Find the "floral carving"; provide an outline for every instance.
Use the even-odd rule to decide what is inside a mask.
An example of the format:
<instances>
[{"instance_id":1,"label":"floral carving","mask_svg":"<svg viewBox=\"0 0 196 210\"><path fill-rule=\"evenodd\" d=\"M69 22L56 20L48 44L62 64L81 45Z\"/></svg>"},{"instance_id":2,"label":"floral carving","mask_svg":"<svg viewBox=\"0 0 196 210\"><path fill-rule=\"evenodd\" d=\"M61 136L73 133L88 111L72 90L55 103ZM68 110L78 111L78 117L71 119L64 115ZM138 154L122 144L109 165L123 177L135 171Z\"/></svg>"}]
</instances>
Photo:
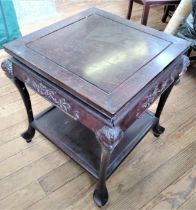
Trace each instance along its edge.
<instances>
[{"instance_id":1,"label":"floral carving","mask_svg":"<svg viewBox=\"0 0 196 210\"><path fill-rule=\"evenodd\" d=\"M102 127L101 129L96 132L96 136L100 143L102 144L109 149L114 149L115 147L123 137L123 132L119 127L115 127L111 128L106 126Z\"/></svg>"},{"instance_id":2,"label":"floral carving","mask_svg":"<svg viewBox=\"0 0 196 210\"><path fill-rule=\"evenodd\" d=\"M186 72L188 67L190 63L189 59L187 56L183 55L181 58L181 60L180 64L176 65L173 72L171 71L167 78L162 82L163 83L157 82L157 83L151 92L146 96L142 102L142 103L137 110L136 117L139 118L140 118L142 113L155 101L157 97L163 93L169 86L173 82L180 76Z\"/></svg>"},{"instance_id":3,"label":"floral carving","mask_svg":"<svg viewBox=\"0 0 196 210\"><path fill-rule=\"evenodd\" d=\"M73 119L78 120L80 119L80 113L77 111L73 111L73 114L72 112L72 108L70 104L64 98L60 96L59 95L56 91L49 88L45 85L43 83L39 82L38 83L33 80L32 80L29 78L28 77L25 81L25 84L29 85L31 87L38 93L46 98L51 102L53 103L63 111L67 113L73 117Z\"/></svg>"},{"instance_id":4,"label":"floral carving","mask_svg":"<svg viewBox=\"0 0 196 210\"><path fill-rule=\"evenodd\" d=\"M171 80L174 80L170 77L167 78L167 79L162 82L162 84L157 83L153 90L150 94L146 96L141 105L137 110L136 117L139 118L143 116L141 114L151 105L162 92L166 89L167 89L168 86L171 82Z\"/></svg>"},{"instance_id":5,"label":"floral carving","mask_svg":"<svg viewBox=\"0 0 196 210\"><path fill-rule=\"evenodd\" d=\"M150 94L146 97L146 101L143 103L141 107L144 109L148 108L156 99L158 95L164 91L167 87L168 83L170 80L169 78L168 80L165 80L162 84L160 88L158 83L157 85L156 85L152 93Z\"/></svg>"},{"instance_id":6,"label":"floral carving","mask_svg":"<svg viewBox=\"0 0 196 210\"><path fill-rule=\"evenodd\" d=\"M13 78L14 76L12 62L9 60L5 60L1 65L2 69L4 70L6 74L9 78Z\"/></svg>"},{"instance_id":7,"label":"floral carving","mask_svg":"<svg viewBox=\"0 0 196 210\"><path fill-rule=\"evenodd\" d=\"M74 111L74 113L73 117L75 120L79 120L80 119L80 115L79 111Z\"/></svg>"}]
</instances>

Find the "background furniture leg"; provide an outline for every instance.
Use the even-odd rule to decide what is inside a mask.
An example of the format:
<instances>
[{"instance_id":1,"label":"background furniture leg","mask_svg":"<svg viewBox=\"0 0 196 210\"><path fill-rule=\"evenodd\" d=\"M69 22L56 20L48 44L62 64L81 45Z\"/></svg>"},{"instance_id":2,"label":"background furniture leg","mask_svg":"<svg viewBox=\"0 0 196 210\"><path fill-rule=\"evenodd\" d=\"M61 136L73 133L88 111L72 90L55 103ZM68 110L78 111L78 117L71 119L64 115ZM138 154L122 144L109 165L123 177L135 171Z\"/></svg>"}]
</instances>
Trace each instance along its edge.
<instances>
[{"instance_id":1,"label":"background furniture leg","mask_svg":"<svg viewBox=\"0 0 196 210\"><path fill-rule=\"evenodd\" d=\"M31 126L31 123L34 119L32 109L30 98L29 94L24 83L16 78L14 78L13 81L19 91L24 103L26 110L28 118L28 129L23 133L21 135L28 143L31 142L32 138L33 138L35 133L35 129Z\"/></svg>"},{"instance_id":2,"label":"background furniture leg","mask_svg":"<svg viewBox=\"0 0 196 210\"><path fill-rule=\"evenodd\" d=\"M127 17L127 19L130 19L131 17L133 5L133 0L130 0L129 3Z\"/></svg>"},{"instance_id":3,"label":"background furniture leg","mask_svg":"<svg viewBox=\"0 0 196 210\"><path fill-rule=\"evenodd\" d=\"M147 4L144 5L143 13L142 17L141 24L146 25L147 25L148 18L150 6Z\"/></svg>"},{"instance_id":4,"label":"background furniture leg","mask_svg":"<svg viewBox=\"0 0 196 210\"><path fill-rule=\"evenodd\" d=\"M165 23L169 14L170 8L169 4L168 6L165 6L164 11L163 17L162 18L162 22Z\"/></svg>"},{"instance_id":5,"label":"background furniture leg","mask_svg":"<svg viewBox=\"0 0 196 210\"><path fill-rule=\"evenodd\" d=\"M165 130L165 128L161 126L160 125L159 120L160 122L160 117L166 102L171 91L175 83L176 82L172 83L166 91L161 95L157 109L155 115L158 119L154 127L153 128L153 133L155 137L159 137Z\"/></svg>"}]
</instances>

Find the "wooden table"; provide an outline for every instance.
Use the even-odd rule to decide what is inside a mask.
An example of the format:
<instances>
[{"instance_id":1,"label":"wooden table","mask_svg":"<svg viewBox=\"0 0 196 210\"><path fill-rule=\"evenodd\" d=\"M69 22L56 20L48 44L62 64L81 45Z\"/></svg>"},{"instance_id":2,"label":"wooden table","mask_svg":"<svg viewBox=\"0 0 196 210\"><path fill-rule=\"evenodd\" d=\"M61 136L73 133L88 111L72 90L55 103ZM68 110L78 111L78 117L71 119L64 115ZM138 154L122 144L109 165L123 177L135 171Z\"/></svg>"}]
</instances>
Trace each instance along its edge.
<instances>
[{"instance_id":1,"label":"wooden table","mask_svg":"<svg viewBox=\"0 0 196 210\"><path fill-rule=\"evenodd\" d=\"M94 201L98 206L102 206L108 201L108 192L106 186L106 180L152 127L154 135L158 137L165 129L159 125L159 119L169 93L181 74L186 71L190 60L184 55L188 50L190 44L186 41L143 26L97 9L89 9L74 16L12 42L3 47L12 57L2 63L2 67L9 78L13 81L20 92L26 108L29 122L28 129L22 135L29 143L34 135L36 129L44 135L84 168L98 179L94 195ZM28 86L54 105L41 113L34 119L29 95L26 86ZM161 94L160 101L156 113L151 113L147 109Z\"/></svg>"}]
</instances>

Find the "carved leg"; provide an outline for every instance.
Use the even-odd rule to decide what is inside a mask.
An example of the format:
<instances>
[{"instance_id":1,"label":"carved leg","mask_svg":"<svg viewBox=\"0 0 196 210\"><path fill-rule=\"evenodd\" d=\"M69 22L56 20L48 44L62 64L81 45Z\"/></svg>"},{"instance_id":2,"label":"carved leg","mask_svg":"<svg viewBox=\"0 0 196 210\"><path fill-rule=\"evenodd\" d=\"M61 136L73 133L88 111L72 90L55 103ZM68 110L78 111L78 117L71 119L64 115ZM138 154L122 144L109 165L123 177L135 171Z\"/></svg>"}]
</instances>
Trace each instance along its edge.
<instances>
[{"instance_id":1,"label":"carved leg","mask_svg":"<svg viewBox=\"0 0 196 210\"><path fill-rule=\"evenodd\" d=\"M93 195L94 200L97 205L98 206L100 207L105 205L107 203L108 199L108 191L106 185L106 175L107 169L110 159L110 158L112 151L104 146L102 146L102 150L100 166L99 177L98 184L97 182L96 188Z\"/></svg>"},{"instance_id":2,"label":"carved leg","mask_svg":"<svg viewBox=\"0 0 196 210\"><path fill-rule=\"evenodd\" d=\"M176 82L172 83L168 89L163 93L162 94L160 98L159 102L155 115L158 119L156 123L153 128L153 133L155 137L159 137L165 130L165 128L161 126L160 125L159 120L160 122L160 117L165 104L170 93L175 83ZM178 81L177 79L176 81Z\"/></svg>"},{"instance_id":3,"label":"carved leg","mask_svg":"<svg viewBox=\"0 0 196 210\"><path fill-rule=\"evenodd\" d=\"M133 0L130 0L129 3L127 17L127 19L130 19L131 17L133 5Z\"/></svg>"},{"instance_id":4,"label":"carved leg","mask_svg":"<svg viewBox=\"0 0 196 210\"><path fill-rule=\"evenodd\" d=\"M108 193L106 185L106 180L107 170L110 160L111 155L114 149L118 144L123 137L124 135L123 131L120 128L116 127L111 128L106 126L105 126L97 132L96 131L96 135L97 139L101 146L101 156L99 174L99 179L97 183L96 188L93 195L94 201L99 207L103 206L107 203L108 199Z\"/></svg>"},{"instance_id":5,"label":"carved leg","mask_svg":"<svg viewBox=\"0 0 196 210\"><path fill-rule=\"evenodd\" d=\"M34 120L33 115L31 104L30 97L28 92L26 88L24 83L16 78L14 78L13 81L19 91L24 103L26 110L28 118L28 124L29 122L28 128L25 132L20 135L29 143L29 141L30 143L35 133L35 129L31 126L31 122Z\"/></svg>"}]
</instances>

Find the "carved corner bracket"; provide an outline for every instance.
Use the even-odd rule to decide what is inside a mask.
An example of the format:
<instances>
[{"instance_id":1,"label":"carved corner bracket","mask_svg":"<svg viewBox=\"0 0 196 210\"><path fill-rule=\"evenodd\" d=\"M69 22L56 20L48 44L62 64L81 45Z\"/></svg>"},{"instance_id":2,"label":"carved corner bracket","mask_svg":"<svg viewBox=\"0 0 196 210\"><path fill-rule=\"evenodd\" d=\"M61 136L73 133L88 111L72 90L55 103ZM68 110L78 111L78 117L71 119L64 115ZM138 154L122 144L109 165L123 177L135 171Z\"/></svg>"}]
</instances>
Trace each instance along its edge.
<instances>
[{"instance_id":1,"label":"carved corner bracket","mask_svg":"<svg viewBox=\"0 0 196 210\"><path fill-rule=\"evenodd\" d=\"M102 145L108 149L111 150L113 150L121 140L124 136L124 132L118 127L115 127L111 128L107 126L102 127L100 130L99 129L96 133L96 137L100 143Z\"/></svg>"},{"instance_id":2,"label":"carved corner bracket","mask_svg":"<svg viewBox=\"0 0 196 210\"><path fill-rule=\"evenodd\" d=\"M188 68L190 64L190 60L188 56L184 55L181 56L182 64L181 71L179 75L179 76L175 82L175 85L178 85L180 82L180 77L184 74L185 74L188 69Z\"/></svg>"},{"instance_id":3,"label":"carved corner bracket","mask_svg":"<svg viewBox=\"0 0 196 210\"><path fill-rule=\"evenodd\" d=\"M4 71L8 78L9 77L11 79L13 79L14 75L13 70L13 66L11 61L7 59L8 60L3 61L3 64L2 62L1 67Z\"/></svg>"},{"instance_id":4,"label":"carved corner bracket","mask_svg":"<svg viewBox=\"0 0 196 210\"><path fill-rule=\"evenodd\" d=\"M190 61L188 57L189 56L183 55L182 56L183 63L182 61L183 65L182 63L182 70L179 76L180 76L186 73L187 70L189 65L190 65Z\"/></svg>"}]
</instances>

